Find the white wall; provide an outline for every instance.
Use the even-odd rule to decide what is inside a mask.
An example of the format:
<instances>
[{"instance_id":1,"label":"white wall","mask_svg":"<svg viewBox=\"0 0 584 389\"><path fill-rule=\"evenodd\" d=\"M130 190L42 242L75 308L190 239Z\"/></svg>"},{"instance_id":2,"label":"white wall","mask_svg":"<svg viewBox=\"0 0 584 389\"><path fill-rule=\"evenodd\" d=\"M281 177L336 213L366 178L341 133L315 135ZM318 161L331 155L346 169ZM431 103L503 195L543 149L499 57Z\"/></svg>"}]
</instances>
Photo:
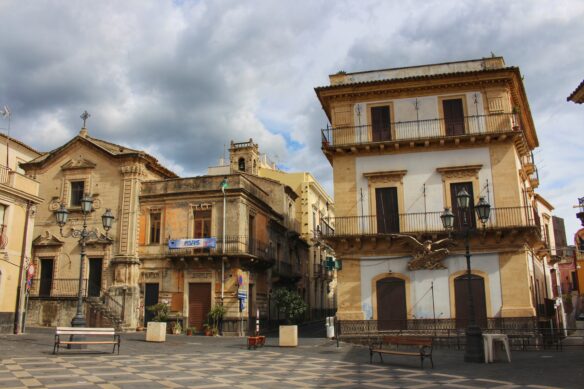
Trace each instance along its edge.
<instances>
[{"instance_id":1,"label":"white wall","mask_svg":"<svg viewBox=\"0 0 584 389\"><path fill-rule=\"evenodd\" d=\"M398 198L399 203L404 202L404 209L406 213L427 212L440 212L444 210L444 191L442 177L435 169L441 167L475 165L483 165L478 174L481 193L475 193L475 197L486 194L485 186L488 179L489 185L490 197L489 201L492 207L496 207L492 191L492 176L489 151L487 147L469 149L387 155L360 157L356 158L356 172L357 194L356 202L359 214L361 215L360 194L362 189L364 215L370 215L368 184L368 179L362 174L372 172L402 170L407 170L407 174L403 178L404 198ZM424 206L424 198L423 189L426 184L426 210Z\"/></svg>"},{"instance_id":2,"label":"white wall","mask_svg":"<svg viewBox=\"0 0 584 389\"><path fill-rule=\"evenodd\" d=\"M411 306L407 307L408 311L417 318L433 318L431 285L434 281L434 299L436 319L454 318L455 313L450 311L450 303L449 278L451 274L466 270L466 258L461 255L453 255L442 261L448 268L441 270L431 270L407 271L407 264L411 257L387 257L361 258L361 285L362 307L366 319L373 319L372 288L372 279L380 274L391 272L404 274L410 277L410 298ZM472 254L471 261L473 270L478 270L487 273L489 288L485 279L485 287L492 309L492 317L499 317L502 303L499 267L499 259L497 254Z\"/></svg>"}]
</instances>

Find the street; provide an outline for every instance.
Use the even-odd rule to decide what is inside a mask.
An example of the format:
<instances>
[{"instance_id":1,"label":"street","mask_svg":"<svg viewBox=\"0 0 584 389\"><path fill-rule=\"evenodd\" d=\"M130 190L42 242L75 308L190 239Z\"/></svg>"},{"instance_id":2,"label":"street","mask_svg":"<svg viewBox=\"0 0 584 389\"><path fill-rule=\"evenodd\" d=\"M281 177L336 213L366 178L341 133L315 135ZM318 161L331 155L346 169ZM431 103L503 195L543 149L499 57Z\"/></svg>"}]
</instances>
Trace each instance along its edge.
<instances>
[{"instance_id":1,"label":"street","mask_svg":"<svg viewBox=\"0 0 584 389\"><path fill-rule=\"evenodd\" d=\"M144 341L145 333L122 334L121 355L112 354L109 346L94 345L85 350L64 350L57 356L52 355L53 332L48 329L32 329L27 335L0 335L0 348L2 355L0 366L0 388L11 388L245 388L327 387L331 388L454 387L462 388L521 387L541 388L545 387L580 388L584 371L582 364L584 350L512 352L512 364L501 362L490 364L464 364L462 351L438 349L434 352L435 368L420 369L418 358L386 357L383 365L376 359L370 365L368 348L341 343L341 347L336 348L336 342L314 337L300 337L298 348L278 348L277 337L268 337L265 348L247 351L244 338L169 335L165 343L148 343Z\"/></svg>"}]
</instances>

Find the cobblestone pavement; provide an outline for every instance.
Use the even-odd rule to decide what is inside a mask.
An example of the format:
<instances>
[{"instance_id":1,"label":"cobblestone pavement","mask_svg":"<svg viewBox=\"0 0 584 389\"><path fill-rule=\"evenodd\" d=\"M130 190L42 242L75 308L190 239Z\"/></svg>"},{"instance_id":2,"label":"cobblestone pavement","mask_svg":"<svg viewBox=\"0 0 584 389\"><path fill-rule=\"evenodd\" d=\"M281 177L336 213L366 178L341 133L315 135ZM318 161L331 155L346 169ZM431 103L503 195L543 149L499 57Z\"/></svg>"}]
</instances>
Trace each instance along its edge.
<instances>
[{"instance_id":1,"label":"cobblestone pavement","mask_svg":"<svg viewBox=\"0 0 584 389\"><path fill-rule=\"evenodd\" d=\"M464 364L462 351L435 349L435 368L420 369L418 358L383 358L386 362L369 364L368 349L344 344L337 348L335 342L314 338L302 338L298 348L278 348L276 338L269 338L266 347L255 350L247 350L243 338L167 336L167 342L159 344L144 342L144 333L123 334L120 355L111 354L110 347L92 346L86 350L64 350L57 356L52 355L53 332L41 331L19 336L11 335L0 336L0 388L219 388L431 388L435 387L454 388L508 388L581 387L584 379L584 350L537 352L512 352L513 363L477 364Z\"/></svg>"}]
</instances>

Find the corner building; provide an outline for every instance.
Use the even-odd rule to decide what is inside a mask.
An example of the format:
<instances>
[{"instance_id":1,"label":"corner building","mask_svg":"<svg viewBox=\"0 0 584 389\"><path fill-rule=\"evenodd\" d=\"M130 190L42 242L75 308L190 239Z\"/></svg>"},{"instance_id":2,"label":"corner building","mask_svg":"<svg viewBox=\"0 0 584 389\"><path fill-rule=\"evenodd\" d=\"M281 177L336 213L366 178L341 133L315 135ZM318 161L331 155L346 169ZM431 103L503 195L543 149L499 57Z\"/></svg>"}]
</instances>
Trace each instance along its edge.
<instances>
[{"instance_id":1,"label":"corner building","mask_svg":"<svg viewBox=\"0 0 584 389\"><path fill-rule=\"evenodd\" d=\"M552 313L542 311L550 284L549 272L541 271L550 259L543 228L537 209L536 189L539 181L532 155L538 140L519 68L506 66L502 57L382 70L330 75L330 86L317 87L315 91L331 125L322 131L322 150L333 167L335 208L334 229L324 236L344 265L338 273L338 320L377 320L380 328L418 328L427 319L436 319L441 328L464 328L469 318L464 237L458 235L459 216L455 220L455 245L450 247L448 256L442 260L443 269L432 269L423 265L417 270L408 270L415 253L407 241L392 234L409 235L421 242L428 240L435 242L451 235L444 229L440 216L447 207L457 216L456 194L464 187L471 196L471 208L482 196L491 204L491 217L483 228L474 211L469 221L475 229L470 238L473 293L478 324L485 328L497 328L508 325L532 327L540 320L549 322Z\"/></svg>"}]
</instances>

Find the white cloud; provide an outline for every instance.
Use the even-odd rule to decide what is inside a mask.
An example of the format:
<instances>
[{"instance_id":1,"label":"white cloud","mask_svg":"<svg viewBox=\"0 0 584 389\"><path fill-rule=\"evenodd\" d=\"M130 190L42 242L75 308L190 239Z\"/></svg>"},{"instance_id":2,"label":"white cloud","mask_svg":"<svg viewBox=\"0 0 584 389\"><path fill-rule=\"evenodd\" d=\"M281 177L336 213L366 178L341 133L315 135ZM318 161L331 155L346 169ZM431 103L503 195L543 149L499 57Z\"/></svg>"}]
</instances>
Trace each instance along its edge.
<instances>
[{"instance_id":1,"label":"white cloud","mask_svg":"<svg viewBox=\"0 0 584 389\"><path fill-rule=\"evenodd\" d=\"M327 122L312 88L328 84L328 74L341 70L353 71L469 59L495 54L504 56L508 65L520 66L542 147L536 153L541 175L540 193L556 206L556 213L565 218L569 234L578 227L571 206L582 193L581 189L584 140L581 136L584 108L564 101L583 78L584 51L579 50L584 29L584 2L576 1L511 2L507 1L338 1L193 1L48 1L24 2L15 0L0 2L0 24L4 30L0 42L0 104L12 107L14 135L36 148L46 150L59 146L77 133L81 124L79 116L86 108L92 115L87 125L91 135L149 151L175 171L186 175L201 174L223 154L223 144L253 138L261 148L294 170L311 170L331 191L332 169L320 150L320 130Z\"/></svg>"}]
</instances>

